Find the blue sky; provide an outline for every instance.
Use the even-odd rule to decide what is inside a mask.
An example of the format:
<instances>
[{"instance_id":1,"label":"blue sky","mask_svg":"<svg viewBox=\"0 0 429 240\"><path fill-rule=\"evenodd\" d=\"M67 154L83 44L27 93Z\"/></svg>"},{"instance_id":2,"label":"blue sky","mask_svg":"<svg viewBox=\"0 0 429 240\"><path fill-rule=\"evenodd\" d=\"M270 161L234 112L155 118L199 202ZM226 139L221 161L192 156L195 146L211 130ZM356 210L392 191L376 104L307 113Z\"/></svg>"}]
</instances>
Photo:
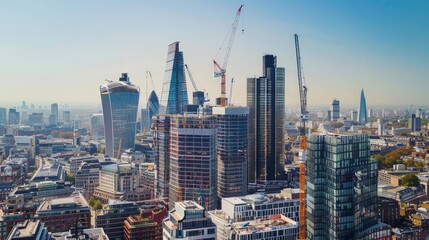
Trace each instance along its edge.
<instances>
[{"instance_id":1,"label":"blue sky","mask_svg":"<svg viewBox=\"0 0 429 240\"><path fill-rule=\"evenodd\" d=\"M154 76L155 90L159 93L162 85L168 44L180 40L185 61L191 69L199 87L207 90L212 101L221 94L219 79L214 79L212 61L234 18L235 13L240 4L245 4L227 70L227 78L236 78L232 100L237 104L245 104L246 88L246 78L261 74L262 55L267 52L278 56L278 66L286 67L286 105L295 105L299 103L298 96L293 33L299 33L304 73L309 90L309 105L326 105L334 98L338 98L342 103L358 105L360 89L364 87L368 105L417 104L427 104L429 99L427 92L429 88L428 74L429 64L429 1L397 1L393 0L343 1L336 0L320 1L204 1L198 0L172 1L0 1L0 102L77 102L100 102L99 85L104 84L104 79L117 79L121 72L128 72L133 82L141 87L143 103L146 94L145 71L150 70ZM153 89L149 82L149 92ZM188 90L193 90L188 82Z\"/></svg>"}]
</instances>

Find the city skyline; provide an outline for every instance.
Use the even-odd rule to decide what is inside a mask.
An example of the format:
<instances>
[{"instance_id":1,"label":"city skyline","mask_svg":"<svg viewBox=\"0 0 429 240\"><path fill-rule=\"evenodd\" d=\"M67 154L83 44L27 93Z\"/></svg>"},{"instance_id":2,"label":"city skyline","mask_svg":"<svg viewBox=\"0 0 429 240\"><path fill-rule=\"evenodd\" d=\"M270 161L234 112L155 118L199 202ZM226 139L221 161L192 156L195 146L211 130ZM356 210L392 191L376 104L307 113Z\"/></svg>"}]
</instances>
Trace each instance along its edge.
<instances>
[{"instance_id":1,"label":"city skyline","mask_svg":"<svg viewBox=\"0 0 429 240\"><path fill-rule=\"evenodd\" d=\"M115 79L118 72L128 72L136 84L145 92L145 71L150 70L154 78L156 92L160 95L165 65L165 47L172 42L180 40L187 64L191 67L199 86L208 90L212 105L215 98L220 96L219 79L214 80L211 61L225 36L240 2L191 1L186 4L172 2L168 5L160 3L144 3L131 1L126 4L111 2L102 5L97 2L63 2L21 3L9 1L0 3L0 25L5 37L0 40L0 48L2 52L0 78L5 79L0 86L0 102L85 102L100 104L97 88L107 79ZM234 77L236 81L233 92L235 105L245 105L246 78L258 75L260 68L259 58L266 52L279 56L279 65L286 67L286 107L299 104L294 57L293 33L301 35L302 59L309 92L309 105L328 105L332 98L338 98L342 103L358 105L359 91L364 86L369 105L424 104L427 100L424 90L429 86L429 82L425 80L425 61L429 48L424 44L429 35L429 30L423 26L429 19L426 13L429 8L428 2L371 1L349 2L334 1L322 2L308 1L304 2L274 1L267 4L255 1L243 1L244 6L227 73L227 79ZM146 103L143 95L141 105ZM192 90L188 84L188 94ZM77 99L75 92L81 93Z\"/></svg>"}]
</instances>

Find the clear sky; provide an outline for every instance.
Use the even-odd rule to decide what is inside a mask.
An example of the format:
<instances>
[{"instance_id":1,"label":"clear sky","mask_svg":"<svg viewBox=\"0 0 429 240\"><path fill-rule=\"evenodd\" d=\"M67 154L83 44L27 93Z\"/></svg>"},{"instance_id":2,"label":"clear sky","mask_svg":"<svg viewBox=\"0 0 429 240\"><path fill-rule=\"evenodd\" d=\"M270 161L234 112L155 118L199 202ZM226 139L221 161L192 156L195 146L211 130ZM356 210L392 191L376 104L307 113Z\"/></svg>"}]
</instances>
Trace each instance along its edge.
<instances>
[{"instance_id":1,"label":"clear sky","mask_svg":"<svg viewBox=\"0 0 429 240\"><path fill-rule=\"evenodd\" d=\"M360 89L364 87L368 104L427 104L429 99L429 1L412 0L408 1L384 0L348 1L339 0L317 1L233 1L229 0L143 1L76 0L52 1L10 1L0 1L0 102L60 102L64 103L83 102L100 103L99 86L105 83L104 79L117 79L121 72L128 72L133 82L141 87L143 102L146 94L145 71L150 70L154 78L156 91L160 94L164 72L168 44L180 40L185 61L191 69L199 87L207 90L212 101L220 94L220 79L214 79L212 61L233 20L238 6L245 4L227 70L227 78L235 77L236 83L233 90L233 102L245 105L246 87L246 78L261 74L262 55L267 52L278 56L278 66L286 67L286 105L295 105L299 104L293 34L297 32L300 36L301 53L305 76L309 90L309 105L324 105L337 98L344 104L359 104ZM192 91L192 86L188 81L188 90ZM149 82L149 92L153 89Z\"/></svg>"}]
</instances>

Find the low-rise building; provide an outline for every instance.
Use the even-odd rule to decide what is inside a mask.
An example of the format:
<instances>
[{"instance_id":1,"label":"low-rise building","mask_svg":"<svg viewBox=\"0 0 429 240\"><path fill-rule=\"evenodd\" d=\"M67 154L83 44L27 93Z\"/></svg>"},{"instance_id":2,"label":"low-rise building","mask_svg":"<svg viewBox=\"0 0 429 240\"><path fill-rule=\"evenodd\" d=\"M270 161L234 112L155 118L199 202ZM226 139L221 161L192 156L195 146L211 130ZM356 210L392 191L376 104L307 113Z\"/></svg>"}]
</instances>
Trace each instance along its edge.
<instances>
[{"instance_id":1,"label":"low-rise building","mask_svg":"<svg viewBox=\"0 0 429 240\"><path fill-rule=\"evenodd\" d=\"M400 209L399 204L396 200L379 196L378 198L377 196L377 214L379 221L388 224L393 227L396 227L400 222L401 217L400 216Z\"/></svg>"},{"instance_id":2,"label":"low-rise building","mask_svg":"<svg viewBox=\"0 0 429 240\"><path fill-rule=\"evenodd\" d=\"M99 186L99 174L101 167L101 166L97 159L97 162L93 163L88 163L86 162L81 165L75 176L75 185L76 189L82 189L83 191L84 196L88 199L94 194L95 188Z\"/></svg>"},{"instance_id":3,"label":"low-rise building","mask_svg":"<svg viewBox=\"0 0 429 240\"><path fill-rule=\"evenodd\" d=\"M393 228L392 231L392 239L395 240L404 240L425 239L427 232L420 227L404 227L402 228Z\"/></svg>"},{"instance_id":4,"label":"low-rise building","mask_svg":"<svg viewBox=\"0 0 429 240\"><path fill-rule=\"evenodd\" d=\"M145 209L141 210L140 214L130 216L125 220L124 225L124 239L128 240L147 239L160 240L162 239L162 222L168 215L167 207L164 203L164 205L159 205Z\"/></svg>"},{"instance_id":5,"label":"low-rise building","mask_svg":"<svg viewBox=\"0 0 429 240\"><path fill-rule=\"evenodd\" d=\"M71 229L70 231L54 233L51 234L51 240L78 240L76 239L83 240L109 240L109 237L107 236L102 228L93 228L89 229L78 229L77 234L75 229Z\"/></svg>"},{"instance_id":6,"label":"low-rise building","mask_svg":"<svg viewBox=\"0 0 429 240\"><path fill-rule=\"evenodd\" d=\"M91 219L91 215L89 206L86 200L82 194L78 193L66 198L58 198L46 201L45 201L38 207L35 218L39 218L43 221L50 232L65 232L76 226L78 224L83 228L90 228Z\"/></svg>"},{"instance_id":7,"label":"low-rise building","mask_svg":"<svg viewBox=\"0 0 429 240\"><path fill-rule=\"evenodd\" d=\"M380 170L378 173L378 184L380 185L384 185L401 186L402 184L402 177L408 174L416 174L419 172L412 170L408 170L404 168L396 168L398 169L388 170ZM402 164L397 164L400 165Z\"/></svg>"},{"instance_id":8,"label":"low-rise building","mask_svg":"<svg viewBox=\"0 0 429 240\"><path fill-rule=\"evenodd\" d=\"M216 227L209 218L206 217L205 210L202 206L193 201L186 201L182 202L175 202L175 208L169 212L168 218L163 221L163 239L167 240L190 239L197 239L204 240L202 239L212 240L216 239Z\"/></svg>"},{"instance_id":9,"label":"low-rise building","mask_svg":"<svg viewBox=\"0 0 429 240\"><path fill-rule=\"evenodd\" d=\"M396 200L400 203L416 203L420 201L421 200L425 199L426 195L422 187L395 186L397 187L387 185L379 185L378 187L378 191L377 195L380 196Z\"/></svg>"},{"instance_id":10,"label":"low-rise building","mask_svg":"<svg viewBox=\"0 0 429 240\"><path fill-rule=\"evenodd\" d=\"M23 222L19 223L16 225L14 227L7 238L7 240L51 240L51 239L47 230L43 222L39 219L28 219Z\"/></svg>"}]
</instances>

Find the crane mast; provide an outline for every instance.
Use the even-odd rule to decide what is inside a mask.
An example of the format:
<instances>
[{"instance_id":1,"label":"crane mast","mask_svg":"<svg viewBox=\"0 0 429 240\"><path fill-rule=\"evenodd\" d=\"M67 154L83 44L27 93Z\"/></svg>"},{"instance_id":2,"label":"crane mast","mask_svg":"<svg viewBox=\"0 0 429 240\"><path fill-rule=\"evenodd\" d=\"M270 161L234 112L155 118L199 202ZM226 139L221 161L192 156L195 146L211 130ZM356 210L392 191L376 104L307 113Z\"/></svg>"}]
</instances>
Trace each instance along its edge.
<instances>
[{"instance_id":1,"label":"crane mast","mask_svg":"<svg viewBox=\"0 0 429 240\"><path fill-rule=\"evenodd\" d=\"M300 159L299 164L299 187L300 185L299 201L300 205L299 210L299 239L306 239L306 150L307 146L306 131L306 122L309 118L307 108L307 88L303 77L301 61L299 42L298 35L296 34L294 35L295 41L297 68L299 88L300 102L300 127L299 131L300 141L300 148L299 155Z\"/></svg>"},{"instance_id":2,"label":"crane mast","mask_svg":"<svg viewBox=\"0 0 429 240\"><path fill-rule=\"evenodd\" d=\"M229 59L236 32L238 24L239 19L243 5L241 5L237 11L236 16L230 29L227 35L227 37L230 33L230 36L225 54L222 66L215 60L213 60L214 68L214 78L221 77L221 96L218 101L218 104L225 108L226 104L226 69ZM222 46L218 49L218 54L222 47Z\"/></svg>"},{"instance_id":3,"label":"crane mast","mask_svg":"<svg viewBox=\"0 0 429 240\"><path fill-rule=\"evenodd\" d=\"M191 72L187 64L185 64L185 67L190 78L194 89L195 91L199 91L196 85L195 81Z\"/></svg>"}]
</instances>

